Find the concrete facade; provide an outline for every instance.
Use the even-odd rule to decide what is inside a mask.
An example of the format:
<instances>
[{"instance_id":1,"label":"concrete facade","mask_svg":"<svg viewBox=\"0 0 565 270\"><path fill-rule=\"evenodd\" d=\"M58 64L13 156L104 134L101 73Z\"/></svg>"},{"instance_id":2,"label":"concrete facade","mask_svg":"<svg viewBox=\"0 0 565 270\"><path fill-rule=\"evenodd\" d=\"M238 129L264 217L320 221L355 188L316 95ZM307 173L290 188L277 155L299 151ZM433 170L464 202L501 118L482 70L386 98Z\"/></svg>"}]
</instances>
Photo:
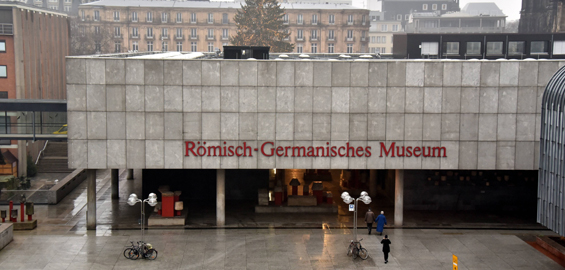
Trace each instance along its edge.
<instances>
[{"instance_id":1,"label":"concrete facade","mask_svg":"<svg viewBox=\"0 0 565 270\"><path fill-rule=\"evenodd\" d=\"M69 167L97 169L110 168L173 168L246 169L263 168L394 169L533 170L538 168L540 112L540 103L545 84L563 62L551 61L267 61L211 60L142 60L99 57L69 57L67 61L69 140ZM185 141L206 142L206 146L242 146L244 142L253 148L259 148L265 142L273 142L274 146L344 146L348 142L355 147L371 147L372 156L339 157L292 157L266 156L252 150L252 157L185 156ZM380 157L380 142L389 147L393 141L398 146L446 147L446 157Z\"/></svg>"}]
</instances>

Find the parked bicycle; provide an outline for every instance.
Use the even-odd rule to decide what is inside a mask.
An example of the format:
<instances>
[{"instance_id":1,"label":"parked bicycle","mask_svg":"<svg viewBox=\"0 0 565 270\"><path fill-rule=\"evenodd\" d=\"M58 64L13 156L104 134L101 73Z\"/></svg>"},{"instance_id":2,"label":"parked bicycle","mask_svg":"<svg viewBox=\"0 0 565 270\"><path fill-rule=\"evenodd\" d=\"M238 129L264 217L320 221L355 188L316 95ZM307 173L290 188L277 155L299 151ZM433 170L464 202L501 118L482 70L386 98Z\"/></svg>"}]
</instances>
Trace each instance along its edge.
<instances>
[{"instance_id":1,"label":"parked bicycle","mask_svg":"<svg viewBox=\"0 0 565 270\"><path fill-rule=\"evenodd\" d=\"M365 248L362 247L361 242L363 239L358 240L360 241L355 241L351 240L351 242L348 248L347 255L349 256L353 256L354 259L358 257L359 257L364 260L365 260L369 257L368 252Z\"/></svg>"},{"instance_id":2,"label":"parked bicycle","mask_svg":"<svg viewBox=\"0 0 565 270\"><path fill-rule=\"evenodd\" d=\"M132 246L126 246L126 249L125 249L123 254L127 259L136 260L141 256L143 258L151 260L155 260L157 258L158 252L153 248L151 244L141 241L137 242L137 246L135 245L134 245L133 241L130 241L131 245Z\"/></svg>"}]
</instances>

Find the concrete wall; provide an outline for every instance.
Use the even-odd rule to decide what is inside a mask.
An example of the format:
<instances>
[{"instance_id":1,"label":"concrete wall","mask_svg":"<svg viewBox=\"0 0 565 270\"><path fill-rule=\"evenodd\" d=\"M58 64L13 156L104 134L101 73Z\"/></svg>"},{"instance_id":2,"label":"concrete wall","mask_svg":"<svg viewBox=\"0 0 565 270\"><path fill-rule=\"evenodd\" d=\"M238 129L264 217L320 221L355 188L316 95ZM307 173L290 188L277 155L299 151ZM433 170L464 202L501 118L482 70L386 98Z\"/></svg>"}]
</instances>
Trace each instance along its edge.
<instances>
[{"instance_id":1,"label":"concrete wall","mask_svg":"<svg viewBox=\"0 0 565 270\"><path fill-rule=\"evenodd\" d=\"M13 239L13 224L9 223L2 223L4 224L0 224L0 250L1 250L10 243Z\"/></svg>"},{"instance_id":2,"label":"concrete wall","mask_svg":"<svg viewBox=\"0 0 565 270\"><path fill-rule=\"evenodd\" d=\"M377 169L434 169L533 170L538 168L540 104L545 84L564 61L372 61L366 62L322 61L153 60L67 57L67 84L69 136L69 168L286 168ZM207 145L249 145L259 148L265 141L272 141L278 146L326 146L327 141L334 146L352 145L372 148L372 157L268 157L253 151L253 157L185 157L184 141L206 141ZM445 147L448 157L379 157L380 141L386 144Z\"/></svg>"}]
</instances>

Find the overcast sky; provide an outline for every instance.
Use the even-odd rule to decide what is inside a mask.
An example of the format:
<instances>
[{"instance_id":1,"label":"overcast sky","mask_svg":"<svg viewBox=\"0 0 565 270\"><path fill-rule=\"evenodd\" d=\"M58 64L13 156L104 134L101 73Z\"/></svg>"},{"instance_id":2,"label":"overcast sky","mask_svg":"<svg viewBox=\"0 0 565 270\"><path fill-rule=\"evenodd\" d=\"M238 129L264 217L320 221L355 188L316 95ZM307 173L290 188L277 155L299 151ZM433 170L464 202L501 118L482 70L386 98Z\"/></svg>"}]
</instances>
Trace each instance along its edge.
<instances>
[{"instance_id":1,"label":"overcast sky","mask_svg":"<svg viewBox=\"0 0 565 270\"><path fill-rule=\"evenodd\" d=\"M495 2L499 8L503 11L504 14L508 16L506 21L509 21L516 20L520 18L520 12L522 0L460 0L460 7L463 8L467 3L474 2Z\"/></svg>"}]
</instances>

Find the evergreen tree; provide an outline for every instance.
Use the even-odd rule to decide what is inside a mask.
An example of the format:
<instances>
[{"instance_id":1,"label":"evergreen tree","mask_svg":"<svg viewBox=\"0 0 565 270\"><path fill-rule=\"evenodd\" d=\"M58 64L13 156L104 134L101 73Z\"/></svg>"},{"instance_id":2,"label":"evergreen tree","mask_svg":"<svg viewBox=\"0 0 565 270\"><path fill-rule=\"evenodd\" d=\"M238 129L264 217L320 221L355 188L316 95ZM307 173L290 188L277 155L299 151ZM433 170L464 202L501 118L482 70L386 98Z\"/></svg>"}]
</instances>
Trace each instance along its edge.
<instances>
[{"instance_id":1,"label":"evergreen tree","mask_svg":"<svg viewBox=\"0 0 565 270\"><path fill-rule=\"evenodd\" d=\"M284 10L276 0L246 0L245 5L241 5L241 9L237 11L234 20L238 28L237 34L231 38L231 44L238 46L270 46L270 52L291 52L295 48L293 44L283 41L291 35L287 30L288 26L283 24Z\"/></svg>"}]
</instances>

